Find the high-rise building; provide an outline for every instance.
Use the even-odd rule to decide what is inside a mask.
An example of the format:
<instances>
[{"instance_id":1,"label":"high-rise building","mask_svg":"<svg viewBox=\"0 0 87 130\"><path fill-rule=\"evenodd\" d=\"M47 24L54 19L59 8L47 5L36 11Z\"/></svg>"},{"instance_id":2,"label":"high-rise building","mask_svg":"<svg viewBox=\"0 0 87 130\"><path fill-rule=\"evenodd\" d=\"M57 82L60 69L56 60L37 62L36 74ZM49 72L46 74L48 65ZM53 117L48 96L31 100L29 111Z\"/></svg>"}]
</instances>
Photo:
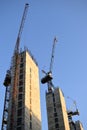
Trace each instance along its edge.
<instances>
[{"instance_id":1,"label":"high-rise building","mask_svg":"<svg viewBox=\"0 0 87 130\"><path fill-rule=\"evenodd\" d=\"M47 110L48 124L48 130L70 130L68 118L66 106L64 97L63 93L60 88L55 88L53 89L55 90L46 92L46 102Z\"/></svg>"},{"instance_id":2,"label":"high-rise building","mask_svg":"<svg viewBox=\"0 0 87 130\"><path fill-rule=\"evenodd\" d=\"M10 93L9 103L7 116L7 120L6 125L7 123L6 129L1 129L4 130L41 130L41 119L40 102L40 95L39 80L38 65L36 61L29 51L26 48L26 50L20 53L19 56L18 69L16 79L16 81L14 81L15 72L16 70L15 57L13 57L12 62L11 74L11 78ZM5 121L5 118L3 118L3 121ZM16 88L14 88L14 87L15 84Z\"/></svg>"}]
</instances>

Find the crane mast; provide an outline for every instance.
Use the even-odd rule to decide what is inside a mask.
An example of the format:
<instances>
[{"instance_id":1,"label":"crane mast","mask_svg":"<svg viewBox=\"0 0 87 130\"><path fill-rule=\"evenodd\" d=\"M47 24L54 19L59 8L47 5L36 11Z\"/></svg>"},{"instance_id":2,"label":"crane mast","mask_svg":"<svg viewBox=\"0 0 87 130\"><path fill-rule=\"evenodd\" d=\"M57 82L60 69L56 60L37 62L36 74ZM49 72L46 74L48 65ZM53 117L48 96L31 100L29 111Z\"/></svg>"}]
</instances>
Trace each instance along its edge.
<instances>
[{"instance_id":1,"label":"crane mast","mask_svg":"<svg viewBox=\"0 0 87 130\"><path fill-rule=\"evenodd\" d=\"M41 79L41 83L43 84L47 83L48 85L48 91L52 90L54 86L52 82L53 77L52 76L53 63L54 59L55 46L57 41L56 36L53 41L52 51L50 65L49 72L47 73L43 70L42 70L44 74L45 72L46 76Z\"/></svg>"},{"instance_id":2,"label":"crane mast","mask_svg":"<svg viewBox=\"0 0 87 130\"><path fill-rule=\"evenodd\" d=\"M10 90L12 90L11 108L10 121L10 129L8 130L14 130L15 126L14 124L16 123L15 121L15 117L17 109L17 102L18 86L18 80L19 66L20 60L19 56L19 52L20 42L21 36L23 29L26 17L29 5L30 4L25 4L25 6L21 22L17 38L14 51L12 62L13 62L13 66L12 67L14 66L14 71L13 75L11 75L11 67L10 68L7 72L4 82L5 83L3 83L6 88L5 97L4 104L3 117L2 122L2 126L1 130L7 130L8 128L7 129L8 114L9 103L10 97ZM12 83L12 88L10 87L11 85ZM12 78L11 76L12 76L14 77Z\"/></svg>"}]
</instances>

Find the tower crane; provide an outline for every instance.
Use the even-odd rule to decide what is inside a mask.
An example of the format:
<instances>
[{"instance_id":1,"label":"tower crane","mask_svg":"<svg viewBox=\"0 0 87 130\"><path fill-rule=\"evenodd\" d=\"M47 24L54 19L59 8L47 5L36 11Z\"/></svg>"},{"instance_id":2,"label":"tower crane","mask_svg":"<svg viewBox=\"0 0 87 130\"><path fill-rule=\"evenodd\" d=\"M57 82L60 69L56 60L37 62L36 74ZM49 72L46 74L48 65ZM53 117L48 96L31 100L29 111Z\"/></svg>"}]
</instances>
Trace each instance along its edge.
<instances>
[{"instance_id":1,"label":"tower crane","mask_svg":"<svg viewBox=\"0 0 87 130\"><path fill-rule=\"evenodd\" d=\"M73 104L74 105L70 108L72 109L67 110L67 113L70 127L71 129L73 126L73 130L76 130L76 126L74 121L73 121L72 117L78 115L79 117L79 112L77 108L76 101L69 97L66 97L71 100L72 100ZM73 106L75 107L75 110L72 110Z\"/></svg>"},{"instance_id":2,"label":"tower crane","mask_svg":"<svg viewBox=\"0 0 87 130\"><path fill-rule=\"evenodd\" d=\"M43 73L45 73L45 78L44 76L41 80L42 85L43 84L47 83L48 85L48 91L52 91L54 87L54 86L52 82L53 77L52 76L53 63L54 59L55 46L57 41L57 39L58 38L54 37L52 49L51 59L50 63L49 72L44 72L46 71L42 70Z\"/></svg>"},{"instance_id":3,"label":"tower crane","mask_svg":"<svg viewBox=\"0 0 87 130\"><path fill-rule=\"evenodd\" d=\"M73 104L74 108L75 106L75 111L72 110L72 107L71 109L67 111L68 116L70 123L72 120L72 116L78 115L79 117L79 112L77 108L76 101L75 102L72 98L68 97L68 99L72 100Z\"/></svg>"},{"instance_id":4,"label":"tower crane","mask_svg":"<svg viewBox=\"0 0 87 130\"><path fill-rule=\"evenodd\" d=\"M12 83L13 81L12 92L12 97L11 101L12 103L11 108L11 112L10 119L12 123L11 122L10 129L13 130L14 130L14 124L15 120L14 117L16 114L17 100L16 102L17 97L17 93L18 87L17 89L18 79L19 67L18 67L20 62L19 53L20 41L23 30L24 25L28 9L29 5L30 4L26 3L25 6L21 22L17 38L14 51L13 58L15 59L15 63L13 63L14 65L15 66L14 69L14 77ZM6 88L5 96L4 107L3 113L2 126L1 130L6 130L7 128L8 112L9 103L10 95L10 87L9 89L11 82L11 66L10 68L7 72L4 82L5 83L3 83ZM13 62L13 60L11 61Z\"/></svg>"}]
</instances>

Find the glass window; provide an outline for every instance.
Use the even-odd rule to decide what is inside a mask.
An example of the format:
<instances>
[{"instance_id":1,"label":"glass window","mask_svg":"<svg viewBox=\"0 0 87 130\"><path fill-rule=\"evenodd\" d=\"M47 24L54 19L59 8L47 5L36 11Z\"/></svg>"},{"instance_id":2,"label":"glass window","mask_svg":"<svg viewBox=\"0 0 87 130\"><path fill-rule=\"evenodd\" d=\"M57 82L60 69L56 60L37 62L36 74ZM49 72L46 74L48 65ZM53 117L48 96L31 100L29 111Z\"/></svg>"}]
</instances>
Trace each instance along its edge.
<instances>
[{"instance_id":1,"label":"glass window","mask_svg":"<svg viewBox=\"0 0 87 130\"><path fill-rule=\"evenodd\" d=\"M30 122L30 129L32 129L32 122Z\"/></svg>"},{"instance_id":2,"label":"glass window","mask_svg":"<svg viewBox=\"0 0 87 130\"><path fill-rule=\"evenodd\" d=\"M59 128L59 124L57 124L59 123L55 124L55 128Z\"/></svg>"},{"instance_id":3,"label":"glass window","mask_svg":"<svg viewBox=\"0 0 87 130\"><path fill-rule=\"evenodd\" d=\"M19 79L23 79L23 75L22 73L19 77Z\"/></svg>"},{"instance_id":4,"label":"glass window","mask_svg":"<svg viewBox=\"0 0 87 130\"><path fill-rule=\"evenodd\" d=\"M55 98L53 96L53 102L55 102Z\"/></svg>"},{"instance_id":5,"label":"glass window","mask_svg":"<svg viewBox=\"0 0 87 130\"><path fill-rule=\"evenodd\" d=\"M21 125L22 121L22 118L21 117L17 119L17 125Z\"/></svg>"},{"instance_id":6,"label":"glass window","mask_svg":"<svg viewBox=\"0 0 87 130\"><path fill-rule=\"evenodd\" d=\"M30 120L32 120L32 114L30 112Z\"/></svg>"},{"instance_id":7,"label":"glass window","mask_svg":"<svg viewBox=\"0 0 87 130\"><path fill-rule=\"evenodd\" d=\"M23 62L23 57L21 57L21 62Z\"/></svg>"},{"instance_id":8,"label":"glass window","mask_svg":"<svg viewBox=\"0 0 87 130\"><path fill-rule=\"evenodd\" d=\"M22 101L19 101L18 104L18 108L22 107Z\"/></svg>"},{"instance_id":9,"label":"glass window","mask_svg":"<svg viewBox=\"0 0 87 130\"><path fill-rule=\"evenodd\" d=\"M55 118L57 115L57 113L54 113Z\"/></svg>"},{"instance_id":10,"label":"glass window","mask_svg":"<svg viewBox=\"0 0 87 130\"><path fill-rule=\"evenodd\" d=\"M56 112L56 108L54 108L54 112Z\"/></svg>"},{"instance_id":11,"label":"glass window","mask_svg":"<svg viewBox=\"0 0 87 130\"><path fill-rule=\"evenodd\" d=\"M55 123L58 122L58 118L55 118Z\"/></svg>"},{"instance_id":12,"label":"glass window","mask_svg":"<svg viewBox=\"0 0 87 130\"><path fill-rule=\"evenodd\" d=\"M19 116L22 116L22 109L19 109L17 112L18 117Z\"/></svg>"},{"instance_id":13,"label":"glass window","mask_svg":"<svg viewBox=\"0 0 87 130\"><path fill-rule=\"evenodd\" d=\"M55 102L54 104L54 108L56 106Z\"/></svg>"},{"instance_id":14,"label":"glass window","mask_svg":"<svg viewBox=\"0 0 87 130\"><path fill-rule=\"evenodd\" d=\"M23 85L23 81L21 81L23 80L19 81L19 86Z\"/></svg>"},{"instance_id":15,"label":"glass window","mask_svg":"<svg viewBox=\"0 0 87 130\"><path fill-rule=\"evenodd\" d=\"M54 93L52 93L52 94L54 98Z\"/></svg>"},{"instance_id":16,"label":"glass window","mask_svg":"<svg viewBox=\"0 0 87 130\"><path fill-rule=\"evenodd\" d=\"M24 65L22 62L20 65L20 67L21 69Z\"/></svg>"},{"instance_id":17,"label":"glass window","mask_svg":"<svg viewBox=\"0 0 87 130\"><path fill-rule=\"evenodd\" d=\"M22 94L19 94L18 96L18 100L21 99L22 99Z\"/></svg>"},{"instance_id":18,"label":"glass window","mask_svg":"<svg viewBox=\"0 0 87 130\"><path fill-rule=\"evenodd\" d=\"M17 130L22 130L22 128L20 127L18 127Z\"/></svg>"},{"instance_id":19,"label":"glass window","mask_svg":"<svg viewBox=\"0 0 87 130\"><path fill-rule=\"evenodd\" d=\"M20 73L23 73L23 69L20 69Z\"/></svg>"},{"instance_id":20,"label":"glass window","mask_svg":"<svg viewBox=\"0 0 87 130\"><path fill-rule=\"evenodd\" d=\"M23 92L23 87L19 87L19 92Z\"/></svg>"}]
</instances>

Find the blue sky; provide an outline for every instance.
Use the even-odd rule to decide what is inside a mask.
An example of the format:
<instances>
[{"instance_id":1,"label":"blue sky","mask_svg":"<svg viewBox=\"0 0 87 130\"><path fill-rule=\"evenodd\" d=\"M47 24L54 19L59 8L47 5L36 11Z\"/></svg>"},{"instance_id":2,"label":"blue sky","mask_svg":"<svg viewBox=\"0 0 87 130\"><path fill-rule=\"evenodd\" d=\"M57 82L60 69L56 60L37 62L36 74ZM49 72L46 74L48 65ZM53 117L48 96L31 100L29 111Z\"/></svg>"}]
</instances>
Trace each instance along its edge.
<instances>
[{"instance_id":1,"label":"blue sky","mask_svg":"<svg viewBox=\"0 0 87 130\"><path fill-rule=\"evenodd\" d=\"M11 63L11 59L16 41L20 24L21 19L23 12L25 3L29 3L30 5L28 13L23 31L21 38L21 49L25 46L27 46L31 51L36 59L39 65L40 79L44 76L41 71L43 69L46 71L50 70L49 69L51 53L53 40L56 35L58 39L58 41L55 51L55 55L53 69L53 82L56 88L56 86L58 86L63 90L67 104L68 108L71 108L73 102L67 99L67 96L71 97L71 98L77 102L77 106L80 112L80 116L75 116L77 117L73 120L80 120L83 124L84 130L86 130L87 128L87 116L85 116L87 108L87 100L86 102L87 94L87 1L85 0L49 0L43 0L45 1L37 0L38 1L32 0L14 0L16 1L8 0L9 1L4 0L0 0L0 45L1 43L0 52L0 60L1 58L0 67L0 116L0 127L1 127L3 107L4 98L5 90L3 83L7 68L8 70L9 68ZM47 89L47 85L42 85L40 82L41 100L42 122L42 130L48 130L47 127L47 118L46 111L45 96L45 92Z\"/></svg>"}]
</instances>

